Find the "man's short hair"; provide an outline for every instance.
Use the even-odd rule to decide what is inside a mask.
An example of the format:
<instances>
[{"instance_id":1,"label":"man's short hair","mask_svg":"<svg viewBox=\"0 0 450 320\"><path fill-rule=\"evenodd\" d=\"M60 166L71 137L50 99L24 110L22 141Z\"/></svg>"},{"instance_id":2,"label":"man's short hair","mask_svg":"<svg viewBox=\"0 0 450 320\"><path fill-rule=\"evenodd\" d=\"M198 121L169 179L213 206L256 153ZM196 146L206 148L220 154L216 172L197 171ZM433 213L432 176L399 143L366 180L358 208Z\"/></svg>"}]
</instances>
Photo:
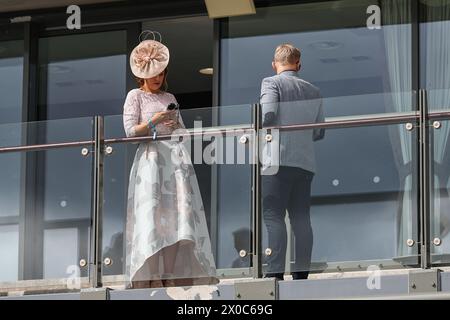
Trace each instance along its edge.
<instances>
[{"instance_id":1,"label":"man's short hair","mask_svg":"<svg viewBox=\"0 0 450 320\"><path fill-rule=\"evenodd\" d=\"M277 62L281 63L282 65L291 64L295 64L300 60L301 54L300 50L292 45L290 44L281 44L276 48L274 56L274 61Z\"/></svg>"}]
</instances>

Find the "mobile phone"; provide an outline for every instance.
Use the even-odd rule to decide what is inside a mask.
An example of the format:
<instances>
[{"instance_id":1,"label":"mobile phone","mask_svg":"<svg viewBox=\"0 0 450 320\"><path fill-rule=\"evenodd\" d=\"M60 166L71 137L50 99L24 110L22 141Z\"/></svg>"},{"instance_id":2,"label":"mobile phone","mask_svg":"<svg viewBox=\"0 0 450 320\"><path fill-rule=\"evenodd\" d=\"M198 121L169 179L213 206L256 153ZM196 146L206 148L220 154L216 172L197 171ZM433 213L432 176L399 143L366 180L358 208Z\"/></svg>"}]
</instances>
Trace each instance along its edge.
<instances>
[{"instance_id":1,"label":"mobile phone","mask_svg":"<svg viewBox=\"0 0 450 320\"><path fill-rule=\"evenodd\" d=\"M174 103L170 103L167 108L167 110L173 110L178 109L178 105Z\"/></svg>"},{"instance_id":2,"label":"mobile phone","mask_svg":"<svg viewBox=\"0 0 450 320\"><path fill-rule=\"evenodd\" d=\"M179 105L175 103L171 103L167 106L167 110L170 111L176 110L177 111L176 114L176 120L178 123L179 113Z\"/></svg>"}]
</instances>

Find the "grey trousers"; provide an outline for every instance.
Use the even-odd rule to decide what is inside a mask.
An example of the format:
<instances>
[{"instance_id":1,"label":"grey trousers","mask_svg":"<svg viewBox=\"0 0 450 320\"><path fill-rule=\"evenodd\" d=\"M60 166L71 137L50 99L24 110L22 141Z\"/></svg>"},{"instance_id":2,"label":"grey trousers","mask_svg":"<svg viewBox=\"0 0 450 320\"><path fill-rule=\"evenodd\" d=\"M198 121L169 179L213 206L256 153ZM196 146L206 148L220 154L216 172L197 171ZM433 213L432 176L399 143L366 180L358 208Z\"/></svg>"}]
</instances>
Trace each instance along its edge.
<instances>
[{"instance_id":1,"label":"grey trousers","mask_svg":"<svg viewBox=\"0 0 450 320\"><path fill-rule=\"evenodd\" d=\"M273 252L266 258L267 268L266 276L274 276L282 279L282 275L285 271L285 263L287 240L287 235L285 217L287 210L295 238L295 263L292 270L294 279L305 279L308 277L311 261L311 257L313 242L313 236L310 217L310 208L311 184L314 174L309 171L293 167L280 167L278 173L275 175L262 176L262 197L263 215L264 223L267 229L268 237L268 246Z\"/></svg>"}]
</instances>

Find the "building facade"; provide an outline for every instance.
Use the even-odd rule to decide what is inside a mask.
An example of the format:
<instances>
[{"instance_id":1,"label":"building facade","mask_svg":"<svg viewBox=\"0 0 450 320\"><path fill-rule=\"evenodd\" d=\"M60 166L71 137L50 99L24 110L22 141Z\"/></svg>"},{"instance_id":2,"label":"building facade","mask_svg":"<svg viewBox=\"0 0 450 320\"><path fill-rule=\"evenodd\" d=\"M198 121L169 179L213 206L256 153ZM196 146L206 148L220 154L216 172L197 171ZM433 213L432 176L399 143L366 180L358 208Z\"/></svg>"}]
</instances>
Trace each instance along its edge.
<instances>
[{"instance_id":1,"label":"building facade","mask_svg":"<svg viewBox=\"0 0 450 320\"><path fill-rule=\"evenodd\" d=\"M12 7L0 0L0 258L0 291L12 291L16 288L78 288L121 283L124 272L124 238L128 179L137 144L125 139L122 117L124 100L128 91L137 87L129 67L129 57L143 30L157 30L171 52L168 81L170 89L180 103L182 116L187 128L195 128L196 121L201 121L203 153L214 140L208 130L218 129L233 133L222 141L237 153L243 144L246 162L238 163L228 149L219 163L195 163L219 278L261 277L270 251L261 213L260 166L248 160L252 154L270 143L264 136L275 134L262 127L258 119L261 79L273 75L271 64L275 47L282 43L292 43L302 51L301 77L320 89L325 118L325 123L313 124L294 120L269 130L310 130L315 127L325 128L325 138L315 144L317 170L312 183L311 215L314 240L310 277L333 272L365 271L371 268L421 270L447 266L450 261L449 164L448 139L450 131L450 0L407 0L255 1L256 14L210 19L204 1L78 1L81 12L81 29L69 29L67 7L47 1L22 4ZM288 253L285 273L290 274L295 258L292 232L288 227Z\"/></svg>"}]
</instances>

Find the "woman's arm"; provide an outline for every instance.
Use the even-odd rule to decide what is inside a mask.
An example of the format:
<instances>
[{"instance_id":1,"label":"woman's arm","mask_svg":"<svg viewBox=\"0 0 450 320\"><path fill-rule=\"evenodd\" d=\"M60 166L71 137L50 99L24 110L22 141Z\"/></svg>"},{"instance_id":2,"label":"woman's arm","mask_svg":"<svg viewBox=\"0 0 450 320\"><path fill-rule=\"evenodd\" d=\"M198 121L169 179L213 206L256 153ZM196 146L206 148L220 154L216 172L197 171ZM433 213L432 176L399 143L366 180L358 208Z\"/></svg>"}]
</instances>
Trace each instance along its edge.
<instances>
[{"instance_id":1,"label":"woman's arm","mask_svg":"<svg viewBox=\"0 0 450 320\"><path fill-rule=\"evenodd\" d=\"M133 127L136 135L137 136L142 136L149 135L150 133L149 123L147 122L143 122ZM151 121L155 126L166 119L168 115L168 112L157 112L152 116Z\"/></svg>"},{"instance_id":2,"label":"woman's arm","mask_svg":"<svg viewBox=\"0 0 450 320\"><path fill-rule=\"evenodd\" d=\"M148 119L143 120L148 122L143 122L139 123L140 113L140 107L136 92L134 91L130 91L127 96L124 105L123 121L124 125L125 132L127 137L144 136L150 134ZM167 116L167 112L157 112L152 116L151 120L153 123L155 125L163 121Z\"/></svg>"},{"instance_id":3,"label":"woman's arm","mask_svg":"<svg viewBox=\"0 0 450 320\"><path fill-rule=\"evenodd\" d=\"M135 136L144 136L149 135L149 128L147 123L142 123L135 126L134 127Z\"/></svg>"},{"instance_id":4,"label":"woman's arm","mask_svg":"<svg viewBox=\"0 0 450 320\"><path fill-rule=\"evenodd\" d=\"M135 91L130 91L127 95L124 105L123 110L123 123L125 132L127 137L133 137L137 135L136 128L138 124L139 119L140 109L139 102Z\"/></svg>"}]
</instances>

